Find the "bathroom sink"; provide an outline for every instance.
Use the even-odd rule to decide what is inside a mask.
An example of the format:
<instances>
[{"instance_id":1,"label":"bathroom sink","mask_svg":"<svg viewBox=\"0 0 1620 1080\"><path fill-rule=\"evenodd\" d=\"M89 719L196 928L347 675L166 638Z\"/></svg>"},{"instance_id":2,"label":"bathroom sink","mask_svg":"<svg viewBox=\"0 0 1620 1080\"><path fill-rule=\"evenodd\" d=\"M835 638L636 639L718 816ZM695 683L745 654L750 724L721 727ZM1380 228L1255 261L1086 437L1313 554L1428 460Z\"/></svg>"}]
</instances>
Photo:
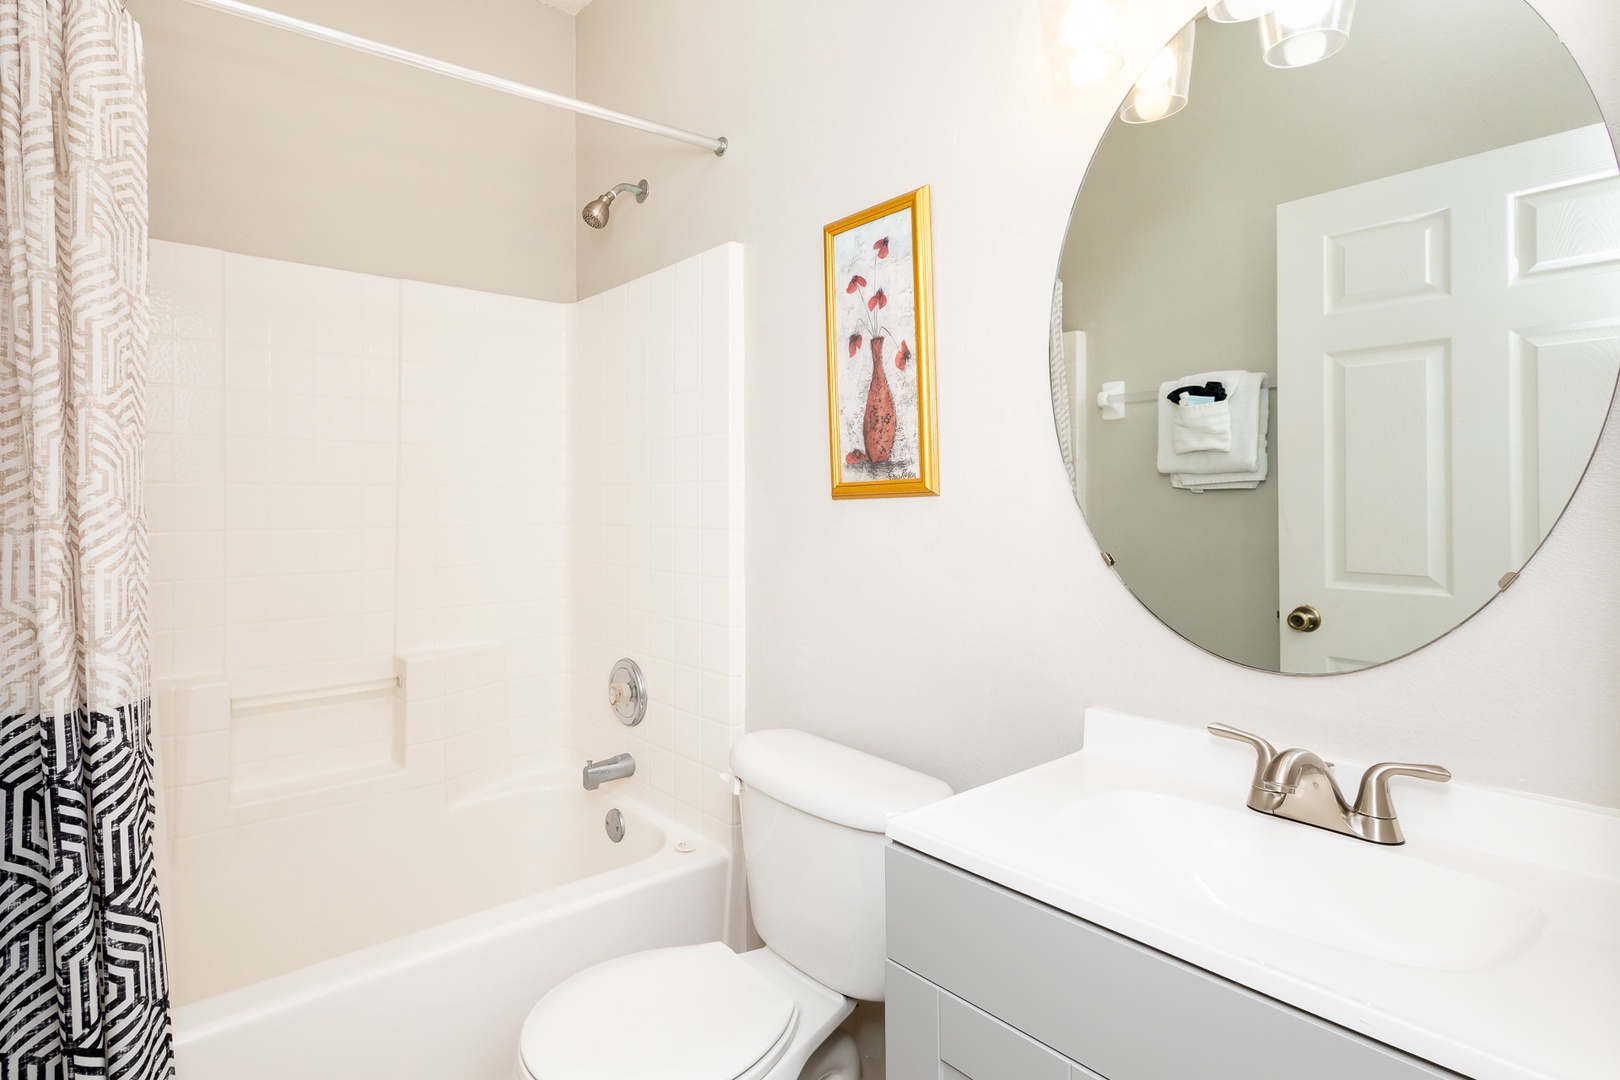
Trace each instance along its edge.
<instances>
[{"instance_id":1,"label":"bathroom sink","mask_svg":"<svg viewBox=\"0 0 1620 1080\"><path fill-rule=\"evenodd\" d=\"M1542 930L1544 915L1523 897L1485 880L1394 851L1254 813L1157 792L1116 791L1090 796L1054 817L1051 830L1073 871L1085 877L1098 898L1135 909L1167 902L1207 907L1266 928L1393 963L1459 971L1488 967L1523 952Z\"/></svg>"},{"instance_id":2,"label":"bathroom sink","mask_svg":"<svg viewBox=\"0 0 1620 1080\"><path fill-rule=\"evenodd\" d=\"M1398 777L1389 792L1407 843L1380 845L1246 808L1256 761L1252 749L1192 726L1170 725L1093 707L1087 712L1084 750L890 819L887 834L897 843L1226 979L1476 1080L1546 1080L1610 1076L1620 1053L1620 860L1620 813L1472 786L1464 776L1442 784ZM1332 753L1339 784L1352 790L1365 765Z\"/></svg>"}]
</instances>

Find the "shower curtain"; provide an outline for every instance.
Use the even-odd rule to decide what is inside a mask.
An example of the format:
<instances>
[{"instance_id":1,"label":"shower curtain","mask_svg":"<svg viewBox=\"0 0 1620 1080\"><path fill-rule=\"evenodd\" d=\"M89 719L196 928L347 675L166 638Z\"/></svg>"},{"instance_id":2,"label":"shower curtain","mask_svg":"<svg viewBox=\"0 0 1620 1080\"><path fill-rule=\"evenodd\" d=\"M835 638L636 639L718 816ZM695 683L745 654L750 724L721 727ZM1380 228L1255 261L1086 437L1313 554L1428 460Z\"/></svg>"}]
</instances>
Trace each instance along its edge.
<instances>
[{"instance_id":1,"label":"shower curtain","mask_svg":"<svg viewBox=\"0 0 1620 1080\"><path fill-rule=\"evenodd\" d=\"M142 496L147 241L146 106L138 28L117 0L0 0L0 407L0 900L0 1080L153 1080L172 1076L166 973L154 869L154 803L149 694L148 562Z\"/></svg>"}]
</instances>

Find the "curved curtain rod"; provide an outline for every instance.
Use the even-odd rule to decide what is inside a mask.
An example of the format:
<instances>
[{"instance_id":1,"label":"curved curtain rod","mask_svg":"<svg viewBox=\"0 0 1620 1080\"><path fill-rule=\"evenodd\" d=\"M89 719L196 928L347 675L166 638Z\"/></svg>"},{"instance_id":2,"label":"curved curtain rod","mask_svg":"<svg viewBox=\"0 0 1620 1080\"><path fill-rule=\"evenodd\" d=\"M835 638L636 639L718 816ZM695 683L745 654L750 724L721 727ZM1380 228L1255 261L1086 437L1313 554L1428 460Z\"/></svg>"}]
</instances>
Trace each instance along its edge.
<instances>
[{"instance_id":1,"label":"curved curtain rod","mask_svg":"<svg viewBox=\"0 0 1620 1080\"><path fill-rule=\"evenodd\" d=\"M712 137L639 118L524 84L443 61L234 0L183 0L190 4L296 33L360 52L576 113L708 149L722 157L728 150L728 141L723 137Z\"/></svg>"}]
</instances>

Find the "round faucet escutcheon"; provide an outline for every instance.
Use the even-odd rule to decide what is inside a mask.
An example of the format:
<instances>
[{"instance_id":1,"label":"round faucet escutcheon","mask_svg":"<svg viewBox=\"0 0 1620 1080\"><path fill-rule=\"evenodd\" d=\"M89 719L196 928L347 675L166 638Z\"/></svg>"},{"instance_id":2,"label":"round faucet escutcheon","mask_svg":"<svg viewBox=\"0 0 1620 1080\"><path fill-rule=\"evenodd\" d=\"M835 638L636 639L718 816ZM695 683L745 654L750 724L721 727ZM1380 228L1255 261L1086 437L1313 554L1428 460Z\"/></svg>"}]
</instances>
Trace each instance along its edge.
<instances>
[{"instance_id":1,"label":"round faucet escutcheon","mask_svg":"<svg viewBox=\"0 0 1620 1080\"><path fill-rule=\"evenodd\" d=\"M610 673L608 692L608 704L620 721L627 726L636 726L645 718L648 700L647 686L643 671L635 661L629 658L622 658L615 663Z\"/></svg>"}]
</instances>

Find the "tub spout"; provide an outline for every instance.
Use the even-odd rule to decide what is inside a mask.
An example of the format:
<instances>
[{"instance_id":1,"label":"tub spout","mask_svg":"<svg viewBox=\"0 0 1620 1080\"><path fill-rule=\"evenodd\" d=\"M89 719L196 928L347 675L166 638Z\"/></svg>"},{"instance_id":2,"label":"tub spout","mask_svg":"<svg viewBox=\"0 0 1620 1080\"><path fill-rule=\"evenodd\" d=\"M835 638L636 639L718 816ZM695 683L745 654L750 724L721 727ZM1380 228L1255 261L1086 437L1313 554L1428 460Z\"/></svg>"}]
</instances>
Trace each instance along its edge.
<instances>
[{"instance_id":1,"label":"tub spout","mask_svg":"<svg viewBox=\"0 0 1620 1080\"><path fill-rule=\"evenodd\" d=\"M626 778L634 775L635 763L630 754L622 753L611 758L600 761L588 760L583 770L583 785L586 790L596 790L602 782Z\"/></svg>"}]
</instances>

